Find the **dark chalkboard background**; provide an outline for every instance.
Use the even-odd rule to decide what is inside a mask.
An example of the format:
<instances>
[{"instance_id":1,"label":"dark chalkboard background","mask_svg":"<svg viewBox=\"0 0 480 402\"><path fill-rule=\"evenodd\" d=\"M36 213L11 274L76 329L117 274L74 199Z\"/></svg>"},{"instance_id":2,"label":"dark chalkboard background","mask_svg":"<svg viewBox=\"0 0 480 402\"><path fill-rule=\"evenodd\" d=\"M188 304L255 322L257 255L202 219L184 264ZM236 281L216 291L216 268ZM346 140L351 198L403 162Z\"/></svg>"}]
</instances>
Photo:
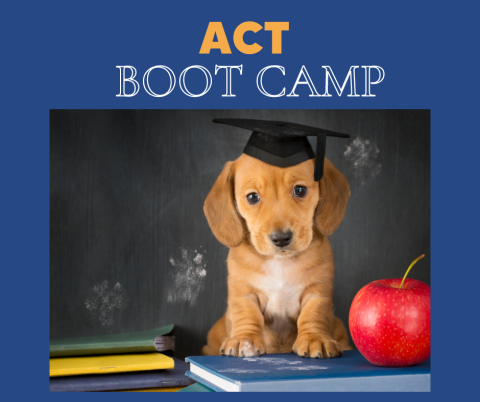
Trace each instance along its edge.
<instances>
[{"instance_id":1,"label":"dark chalkboard background","mask_svg":"<svg viewBox=\"0 0 480 402\"><path fill-rule=\"evenodd\" d=\"M51 115L51 208L50 333L51 339L144 330L170 323L176 324L177 357L199 354L211 325L224 313L226 305L226 260L228 249L218 243L211 232L203 213L203 202L225 162L236 159L241 153L249 135L246 131L211 123L212 118L235 117L289 121L352 134L350 140L328 139L326 155L346 176L350 183L352 193L344 222L331 238L336 264L334 303L337 315L346 323L351 302L357 291L368 282L382 278L401 277L412 260L424 252L426 256L408 276L430 284L430 111L403 110L52 110Z\"/></svg>"}]
</instances>

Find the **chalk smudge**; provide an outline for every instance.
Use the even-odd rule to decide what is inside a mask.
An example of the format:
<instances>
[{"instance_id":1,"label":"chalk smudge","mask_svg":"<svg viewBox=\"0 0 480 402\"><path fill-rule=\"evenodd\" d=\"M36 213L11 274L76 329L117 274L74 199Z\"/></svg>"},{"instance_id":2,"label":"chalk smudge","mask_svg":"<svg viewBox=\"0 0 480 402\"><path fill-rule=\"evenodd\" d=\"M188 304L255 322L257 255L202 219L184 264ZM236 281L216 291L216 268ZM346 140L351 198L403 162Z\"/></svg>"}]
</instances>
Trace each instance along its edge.
<instances>
[{"instance_id":1,"label":"chalk smudge","mask_svg":"<svg viewBox=\"0 0 480 402\"><path fill-rule=\"evenodd\" d=\"M278 370L284 369L291 370L312 370L323 369L327 369L327 367L311 365L307 366L293 366L282 368L278 368Z\"/></svg>"},{"instance_id":2,"label":"chalk smudge","mask_svg":"<svg viewBox=\"0 0 480 402\"><path fill-rule=\"evenodd\" d=\"M294 371L305 370L312 370L329 369L323 366L309 365L302 365L298 366L297 364L301 364L304 362L298 361L290 361L287 359L279 358L259 357L254 358L244 358L243 361L254 362L258 365L264 365L269 364L274 366L273 369L278 370L290 370ZM252 368L250 372L254 373L256 369ZM236 372L235 370L230 372Z\"/></svg>"},{"instance_id":3,"label":"chalk smudge","mask_svg":"<svg viewBox=\"0 0 480 402\"><path fill-rule=\"evenodd\" d=\"M257 362L259 364L271 364L276 365L287 364L291 363L286 359L282 358L259 357L255 357L257 358L244 358L245 361L253 362Z\"/></svg>"},{"instance_id":4,"label":"chalk smudge","mask_svg":"<svg viewBox=\"0 0 480 402\"><path fill-rule=\"evenodd\" d=\"M230 373L267 373L267 370L251 369L239 369L231 368L229 369L219 370L219 372Z\"/></svg>"},{"instance_id":5,"label":"chalk smudge","mask_svg":"<svg viewBox=\"0 0 480 402\"><path fill-rule=\"evenodd\" d=\"M228 371L223 371L230 373L260 373L264 372L261 368L262 365L269 365L274 366L270 369L277 370L295 371L304 370L326 370L329 368L322 366L318 366L311 364L301 365L304 363L301 361L290 361L287 359L277 359L270 357L247 357L242 359L243 360L249 362L255 363L251 369L245 369L249 371L240 371L240 369L228 369ZM260 365L259 369L255 368Z\"/></svg>"},{"instance_id":6,"label":"chalk smudge","mask_svg":"<svg viewBox=\"0 0 480 402\"><path fill-rule=\"evenodd\" d=\"M175 269L173 285L169 288L167 301L171 303L179 301L185 301L192 305L193 305L201 291L205 289L205 278L207 274L205 267L204 256L195 250L193 252L181 247L181 258L176 261L173 257L169 259L171 264Z\"/></svg>"},{"instance_id":7,"label":"chalk smudge","mask_svg":"<svg viewBox=\"0 0 480 402\"><path fill-rule=\"evenodd\" d=\"M101 323L102 326L113 325L114 313L116 309L120 309L126 306L126 302L125 291L120 283L118 281L110 290L109 288L108 281L104 280L103 282L93 287L92 295L86 300L85 305L92 319L97 320Z\"/></svg>"},{"instance_id":8,"label":"chalk smudge","mask_svg":"<svg viewBox=\"0 0 480 402\"><path fill-rule=\"evenodd\" d=\"M352 164L354 176L359 179L363 185L367 180L376 176L381 172L382 164L377 162L380 151L376 145L369 140L364 140L360 137L356 137L350 145L347 145L343 156Z\"/></svg>"}]
</instances>

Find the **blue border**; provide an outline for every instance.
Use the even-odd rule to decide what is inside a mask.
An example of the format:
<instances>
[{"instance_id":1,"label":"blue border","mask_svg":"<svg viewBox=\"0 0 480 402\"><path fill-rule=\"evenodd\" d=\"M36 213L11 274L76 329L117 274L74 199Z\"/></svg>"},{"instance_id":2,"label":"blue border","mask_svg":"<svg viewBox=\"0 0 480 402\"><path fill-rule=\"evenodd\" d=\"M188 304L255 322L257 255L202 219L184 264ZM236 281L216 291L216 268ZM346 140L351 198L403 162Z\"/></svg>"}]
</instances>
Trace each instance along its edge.
<instances>
[{"instance_id":1,"label":"blue border","mask_svg":"<svg viewBox=\"0 0 480 402\"><path fill-rule=\"evenodd\" d=\"M3 305L2 336L4 375L2 394L39 399L55 399L63 396L48 393L49 229L49 109L56 108L348 108L356 109L413 108L431 109L432 217L432 393L428 395L410 395L411 399L456 398L474 391L478 370L475 358L478 296L478 229L479 225L477 164L479 147L477 58L478 54L478 12L472 2L458 1L453 3L404 1L393 4L379 1L319 2L288 1L262 2L167 2L119 1L109 3L86 1L76 3L28 1L3 5L1 30L2 50L2 115L0 153L2 180L2 299ZM213 72L215 64L244 64L242 79L234 86L235 98L222 98L223 80L217 76L211 91L202 98L188 98L177 89L166 98L152 98L143 92L134 98L117 99L118 77L115 65L133 64L141 74L152 65L165 64L178 74L187 66L201 64ZM305 87L299 89L299 98L266 98L255 88L255 77L260 68L273 64L285 65L286 75L272 78L271 87L291 87L302 65L306 66L313 80L323 89L321 65L330 65L340 77L352 65L381 65L386 73L384 82L375 87L376 98L309 98ZM248 21L290 21L290 31L284 37L282 55L270 55L267 47L256 55L246 56L233 49L233 55L198 55L208 21L222 21L229 38L237 24ZM385 398L364 394L333 396L340 400ZM91 394L89 398L126 399L126 394ZM268 43L268 35L260 33L245 39ZM403 395L387 395L389 401L404 399ZM248 395L249 400L264 398L257 395ZM77 399L84 396L75 394L67 397ZM292 395L274 396L284 400ZM197 398L212 398L201 393Z\"/></svg>"}]
</instances>

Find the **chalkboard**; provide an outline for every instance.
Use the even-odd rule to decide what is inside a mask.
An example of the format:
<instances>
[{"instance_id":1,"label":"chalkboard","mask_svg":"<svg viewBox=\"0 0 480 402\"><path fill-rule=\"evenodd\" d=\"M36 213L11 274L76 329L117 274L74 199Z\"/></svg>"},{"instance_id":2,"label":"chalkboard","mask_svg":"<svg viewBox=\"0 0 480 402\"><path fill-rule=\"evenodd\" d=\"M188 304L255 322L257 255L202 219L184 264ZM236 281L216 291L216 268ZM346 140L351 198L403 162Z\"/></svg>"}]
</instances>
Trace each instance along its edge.
<instances>
[{"instance_id":1,"label":"chalkboard","mask_svg":"<svg viewBox=\"0 0 480 402\"><path fill-rule=\"evenodd\" d=\"M208 330L225 311L227 295L226 282L226 261L228 250L215 239L203 214L203 202L225 163L240 156L250 133L246 131L212 123L213 118L244 118L288 121L352 134L349 140L329 139L325 154L349 180L352 193L343 223L331 237L336 267L334 302L336 314L347 324L349 308L355 294L362 286L376 279L401 277L412 260L424 252L426 256L408 276L430 283L430 112L426 110L52 110L50 118L50 197L50 339L145 330L171 323L176 324L177 356L198 355L205 343Z\"/></svg>"}]
</instances>

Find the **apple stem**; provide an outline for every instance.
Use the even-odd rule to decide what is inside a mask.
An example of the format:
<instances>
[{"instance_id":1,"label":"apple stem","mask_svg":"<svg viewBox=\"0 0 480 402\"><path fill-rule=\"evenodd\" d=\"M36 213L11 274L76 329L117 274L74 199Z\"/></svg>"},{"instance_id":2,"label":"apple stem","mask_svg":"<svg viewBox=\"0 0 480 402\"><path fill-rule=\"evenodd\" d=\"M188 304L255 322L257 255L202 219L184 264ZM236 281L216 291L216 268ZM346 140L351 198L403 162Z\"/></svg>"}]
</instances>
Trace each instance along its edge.
<instances>
[{"instance_id":1,"label":"apple stem","mask_svg":"<svg viewBox=\"0 0 480 402\"><path fill-rule=\"evenodd\" d=\"M422 254L422 255L415 259L411 264L407 270L404 276L399 288L401 289L406 278L408 274L411 269L416 263L417 262L421 259L425 257L425 254Z\"/></svg>"}]
</instances>

